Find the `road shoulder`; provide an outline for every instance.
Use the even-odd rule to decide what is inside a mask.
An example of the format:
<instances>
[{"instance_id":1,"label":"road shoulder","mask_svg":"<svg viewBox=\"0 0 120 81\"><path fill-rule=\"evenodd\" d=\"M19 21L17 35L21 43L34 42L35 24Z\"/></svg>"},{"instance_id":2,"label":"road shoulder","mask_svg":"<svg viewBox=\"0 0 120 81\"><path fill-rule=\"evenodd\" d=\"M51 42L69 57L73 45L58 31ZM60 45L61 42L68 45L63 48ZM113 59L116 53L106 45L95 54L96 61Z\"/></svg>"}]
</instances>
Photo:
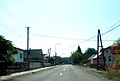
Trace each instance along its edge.
<instances>
[{"instance_id":1,"label":"road shoulder","mask_svg":"<svg viewBox=\"0 0 120 81\"><path fill-rule=\"evenodd\" d=\"M103 76L104 73L105 75L106 71L100 70L98 70L94 68L87 67L81 66L76 66L79 68L84 71L94 75L95 76L100 78L104 81L112 81L110 80L109 80Z\"/></svg>"},{"instance_id":2,"label":"road shoulder","mask_svg":"<svg viewBox=\"0 0 120 81\"><path fill-rule=\"evenodd\" d=\"M33 74L37 72L39 72L45 70L54 68L60 66L58 65L56 66L54 66L42 68L31 70L22 72L14 73L11 74L6 76L0 76L0 81L3 81L11 79L15 77L17 77L29 74Z\"/></svg>"}]
</instances>

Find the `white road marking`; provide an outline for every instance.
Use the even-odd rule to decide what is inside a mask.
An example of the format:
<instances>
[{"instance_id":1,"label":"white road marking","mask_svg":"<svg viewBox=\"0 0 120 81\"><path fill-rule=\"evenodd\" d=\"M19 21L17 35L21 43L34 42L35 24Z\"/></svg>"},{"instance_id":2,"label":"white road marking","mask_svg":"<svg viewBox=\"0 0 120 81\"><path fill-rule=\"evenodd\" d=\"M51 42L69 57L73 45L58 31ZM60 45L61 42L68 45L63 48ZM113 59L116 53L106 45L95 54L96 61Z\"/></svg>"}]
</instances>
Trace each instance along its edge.
<instances>
[{"instance_id":1,"label":"white road marking","mask_svg":"<svg viewBox=\"0 0 120 81\"><path fill-rule=\"evenodd\" d=\"M60 73L60 75L61 77L63 73Z\"/></svg>"},{"instance_id":2,"label":"white road marking","mask_svg":"<svg viewBox=\"0 0 120 81\"><path fill-rule=\"evenodd\" d=\"M66 69L63 69L64 72Z\"/></svg>"}]
</instances>

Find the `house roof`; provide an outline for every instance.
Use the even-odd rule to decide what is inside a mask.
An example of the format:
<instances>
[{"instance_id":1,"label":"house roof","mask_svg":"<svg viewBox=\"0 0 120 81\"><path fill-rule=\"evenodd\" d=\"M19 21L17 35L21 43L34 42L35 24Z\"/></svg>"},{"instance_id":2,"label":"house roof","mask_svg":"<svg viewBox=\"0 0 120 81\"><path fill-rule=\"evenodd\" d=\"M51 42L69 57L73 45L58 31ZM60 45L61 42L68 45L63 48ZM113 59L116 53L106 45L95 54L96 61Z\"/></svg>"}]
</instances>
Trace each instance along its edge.
<instances>
[{"instance_id":1,"label":"house roof","mask_svg":"<svg viewBox=\"0 0 120 81\"><path fill-rule=\"evenodd\" d=\"M89 59L88 57L88 60L95 59L97 58L97 54L92 55ZM100 57L102 53L100 51L99 55Z\"/></svg>"},{"instance_id":2,"label":"house roof","mask_svg":"<svg viewBox=\"0 0 120 81\"><path fill-rule=\"evenodd\" d=\"M35 58L40 59L41 58L43 54L42 49L31 49L29 52L29 58ZM27 50L25 50L25 55L24 55L26 59L27 57Z\"/></svg>"},{"instance_id":3,"label":"house roof","mask_svg":"<svg viewBox=\"0 0 120 81\"><path fill-rule=\"evenodd\" d=\"M112 54L116 54L117 53L117 49L113 48L119 45L116 44L114 44L110 46L105 49L109 49L112 53Z\"/></svg>"},{"instance_id":4,"label":"house roof","mask_svg":"<svg viewBox=\"0 0 120 81\"><path fill-rule=\"evenodd\" d=\"M14 47L19 50L23 51L25 50L17 47Z\"/></svg>"},{"instance_id":5,"label":"house roof","mask_svg":"<svg viewBox=\"0 0 120 81\"><path fill-rule=\"evenodd\" d=\"M93 54L92 56L87 59L89 60L93 59L94 56L95 58L96 54Z\"/></svg>"}]
</instances>

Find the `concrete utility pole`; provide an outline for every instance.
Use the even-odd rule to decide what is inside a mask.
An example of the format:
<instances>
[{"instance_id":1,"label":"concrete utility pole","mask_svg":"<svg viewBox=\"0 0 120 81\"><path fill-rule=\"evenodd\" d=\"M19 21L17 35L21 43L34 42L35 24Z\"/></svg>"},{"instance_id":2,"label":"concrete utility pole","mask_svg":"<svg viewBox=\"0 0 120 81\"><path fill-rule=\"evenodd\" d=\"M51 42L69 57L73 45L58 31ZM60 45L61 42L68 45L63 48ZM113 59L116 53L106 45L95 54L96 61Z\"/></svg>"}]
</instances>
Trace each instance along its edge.
<instances>
[{"instance_id":1,"label":"concrete utility pole","mask_svg":"<svg viewBox=\"0 0 120 81\"><path fill-rule=\"evenodd\" d=\"M26 27L27 29L27 62L29 59L28 60L29 53L29 28L31 27Z\"/></svg>"},{"instance_id":2,"label":"concrete utility pole","mask_svg":"<svg viewBox=\"0 0 120 81\"><path fill-rule=\"evenodd\" d=\"M48 51L49 58L49 62L50 62L50 58L51 48L49 48Z\"/></svg>"},{"instance_id":3,"label":"concrete utility pole","mask_svg":"<svg viewBox=\"0 0 120 81\"><path fill-rule=\"evenodd\" d=\"M102 59L100 58L99 57L99 53L102 52L103 60L103 64L105 67L105 61L103 49L102 40L100 30L98 29L97 42L97 70L99 70L99 59ZM102 47L101 48L101 49L98 48Z\"/></svg>"}]
</instances>

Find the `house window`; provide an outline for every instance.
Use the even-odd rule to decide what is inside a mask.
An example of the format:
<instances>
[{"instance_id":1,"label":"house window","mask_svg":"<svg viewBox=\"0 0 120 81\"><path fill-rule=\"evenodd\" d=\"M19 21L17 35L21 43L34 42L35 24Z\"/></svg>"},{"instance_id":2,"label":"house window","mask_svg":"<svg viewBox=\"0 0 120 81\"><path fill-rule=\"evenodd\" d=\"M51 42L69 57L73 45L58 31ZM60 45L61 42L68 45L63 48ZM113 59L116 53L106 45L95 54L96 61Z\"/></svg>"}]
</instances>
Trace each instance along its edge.
<instances>
[{"instance_id":1,"label":"house window","mask_svg":"<svg viewBox=\"0 0 120 81\"><path fill-rule=\"evenodd\" d=\"M109 62L111 62L111 56L109 56Z\"/></svg>"},{"instance_id":2,"label":"house window","mask_svg":"<svg viewBox=\"0 0 120 81\"><path fill-rule=\"evenodd\" d=\"M108 52L108 50L105 51Z\"/></svg>"},{"instance_id":3,"label":"house window","mask_svg":"<svg viewBox=\"0 0 120 81\"><path fill-rule=\"evenodd\" d=\"M22 60L22 53L20 53L20 57Z\"/></svg>"}]
</instances>

